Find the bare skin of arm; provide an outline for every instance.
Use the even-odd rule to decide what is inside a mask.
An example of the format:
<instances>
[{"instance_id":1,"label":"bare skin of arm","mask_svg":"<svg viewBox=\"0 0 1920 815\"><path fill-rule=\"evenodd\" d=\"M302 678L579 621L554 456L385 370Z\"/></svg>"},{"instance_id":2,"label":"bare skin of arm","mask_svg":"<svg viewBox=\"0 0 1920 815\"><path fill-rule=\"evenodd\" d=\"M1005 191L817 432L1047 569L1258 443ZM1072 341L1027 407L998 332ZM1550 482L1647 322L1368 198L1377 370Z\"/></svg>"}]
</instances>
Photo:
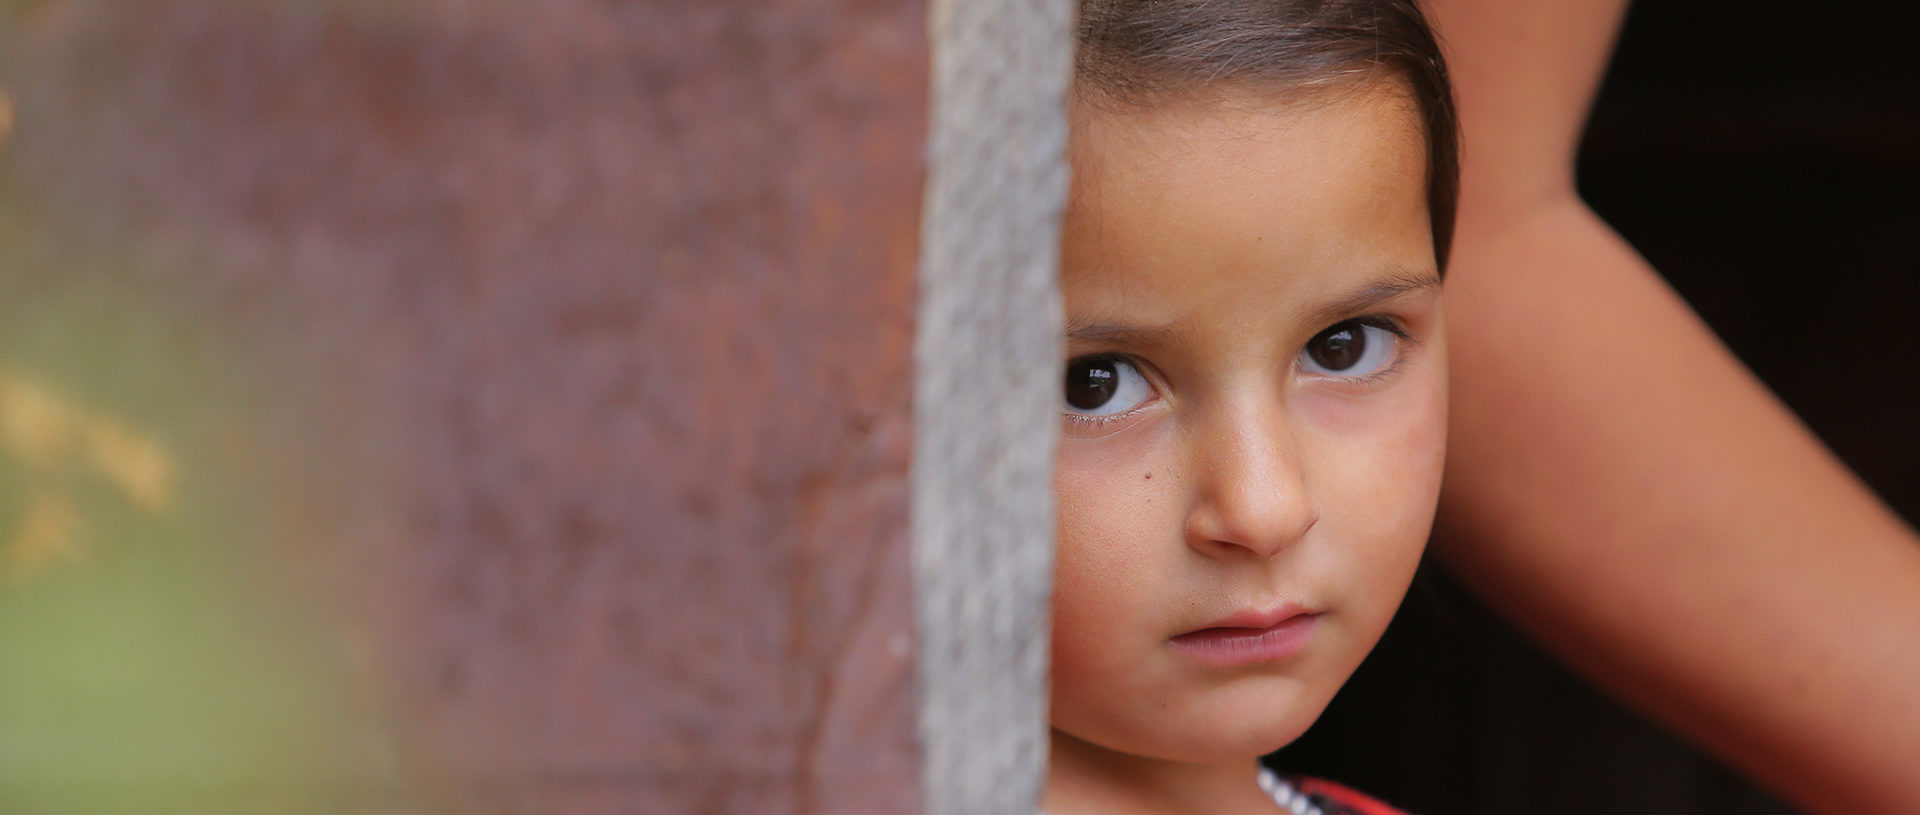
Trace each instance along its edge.
<instances>
[{"instance_id":1,"label":"bare skin of arm","mask_svg":"<svg viewBox=\"0 0 1920 815\"><path fill-rule=\"evenodd\" d=\"M1454 573L1584 675L1705 747L1780 795L1815 813L1914 813L1920 801L1920 541L1742 366L1643 261L1583 204L1575 189L1573 167L1578 138L1625 9L1615 0L1438 0L1431 4L1458 85L1466 147L1459 232L1447 281L1454 396L1450 453L1435 547Z\"/></svg>"}]
</instances>

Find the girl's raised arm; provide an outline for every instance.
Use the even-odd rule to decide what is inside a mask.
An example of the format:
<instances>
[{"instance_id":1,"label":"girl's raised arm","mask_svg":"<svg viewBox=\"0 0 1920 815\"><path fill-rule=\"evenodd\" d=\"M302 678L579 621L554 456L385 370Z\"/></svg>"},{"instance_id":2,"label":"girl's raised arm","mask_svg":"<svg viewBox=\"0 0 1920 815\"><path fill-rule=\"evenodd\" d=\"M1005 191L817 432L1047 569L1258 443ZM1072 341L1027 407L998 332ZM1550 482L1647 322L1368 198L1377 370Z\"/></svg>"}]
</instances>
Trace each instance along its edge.
<instances>
[{"instance_id":1,"label":"girl's raised arm","mask_svg":"<svg viewBox=\"0 0 1920 815\"><path fill-rule=\"evenodd\" d=\"M1456 573L1575 668L1811 812L1913 813L1920 805L1920 541L1730 354L1642 259L1584 205L1573 184L1577 141L1625 8L1618 0L1435 0L1431 4L1457 83L1466 140L1460 221L1447 286L1454 386L1451 444L1436 547Z\"/></svg>"}]
</instances>

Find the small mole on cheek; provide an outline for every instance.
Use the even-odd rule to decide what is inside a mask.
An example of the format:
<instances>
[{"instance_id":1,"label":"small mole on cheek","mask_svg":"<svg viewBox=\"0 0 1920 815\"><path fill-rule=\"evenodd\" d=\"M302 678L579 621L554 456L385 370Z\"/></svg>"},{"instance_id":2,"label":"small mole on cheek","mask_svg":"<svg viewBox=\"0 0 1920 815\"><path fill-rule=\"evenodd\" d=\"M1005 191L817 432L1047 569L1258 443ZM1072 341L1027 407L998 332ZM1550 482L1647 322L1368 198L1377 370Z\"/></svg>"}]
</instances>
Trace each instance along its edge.
<instances>
[{"instance_id":1,"label":"small mole on cheek","mask_svg":"<svg viewBox=\"0 0 1920 815\"><path fill-rule=\"evenodd\" d=\"M1151 480L1153 477L1153 473L1149 472L1144 475L1144 480Z\"/></svg>"}]
</instances>

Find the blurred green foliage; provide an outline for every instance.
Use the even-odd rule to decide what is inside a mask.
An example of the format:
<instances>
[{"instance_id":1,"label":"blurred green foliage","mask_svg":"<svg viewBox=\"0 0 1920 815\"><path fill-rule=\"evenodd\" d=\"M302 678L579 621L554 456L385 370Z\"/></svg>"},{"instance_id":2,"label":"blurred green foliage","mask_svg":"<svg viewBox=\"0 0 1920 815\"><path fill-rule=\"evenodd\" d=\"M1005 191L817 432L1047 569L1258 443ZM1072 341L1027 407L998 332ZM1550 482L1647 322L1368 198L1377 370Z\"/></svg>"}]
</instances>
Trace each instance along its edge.
<instances>
[{"instance_id":1,"label":"blurred green foliage","mask_svg":"<svg viewBox=\"0 0 1920 815\"><path fill-rule=\"evenodd\" d=\"M350 641L323 606L324 591L300 592L298 568L282 569L288 541L275 539L272 508L304 497L275 493L294 481L275 477L273 460L246 429L262 398L246 389L245 356L223 346L222 331L133 281L139 254L110 247L65 252L60 232L15 199L0 200L0 813L307 813L361 811L354 803L372 753L357 707Z\"/></svg>"}]
</instances>

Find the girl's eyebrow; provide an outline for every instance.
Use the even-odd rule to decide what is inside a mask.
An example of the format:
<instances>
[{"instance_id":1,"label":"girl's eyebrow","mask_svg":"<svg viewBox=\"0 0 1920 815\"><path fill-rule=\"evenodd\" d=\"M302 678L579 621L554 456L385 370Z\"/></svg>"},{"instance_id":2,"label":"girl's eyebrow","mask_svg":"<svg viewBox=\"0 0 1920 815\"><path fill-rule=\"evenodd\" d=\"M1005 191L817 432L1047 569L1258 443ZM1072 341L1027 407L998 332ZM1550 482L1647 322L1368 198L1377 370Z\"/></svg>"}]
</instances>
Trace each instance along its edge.
<instances>
[{"instance_id":1,"label":"girl's eyebrow","mask_svg":"<svg viewBox=\"0 0 1920 815\"><path fill-rule=\"evenodd\" d=\"M1089 343L1108 344L1135 347L1159 347L1168 344L1173 332L1166 328L1086 321L1081 319L1070 319L1066 326L1065 335L1067 339Z\"/></svg>"},{"instance_id":2,"label":"girl's eyebrow","mask_svg":"<svg viewBox=\"0 0 1920 815\"><path fill-rule=\"evenodd\" d=\"M1366 311L1396 297L1413 292L1438 288L1441 280L1436 272L1429 270L1394 269L1384 276L1349 294L1312 306L1304 311L1303 316L1307 323L1316 325L1332 323Z\"/></svg>"},{"instance_id":3,"label":"girl's eyebrow","mask_svg":"<svg viewBox=\"0 0 1920 815\"><path fill-rule=\"evenodd\" d=\"M1434 271L1417 271L1395 268L1361 288L1332 300L1313 305L1304 311L1304 319L1311 325L1329 324L1366 311L1403 294L1440 287L1440 277ZM1171 344L1175 332L1169 327L1132 325L1116 322L1103 322L1083 317L1068 319L1065 329L1066 339L1093 344L1106 344L1134 347L1164 347Z\"/></svg>"}]
</instances>

